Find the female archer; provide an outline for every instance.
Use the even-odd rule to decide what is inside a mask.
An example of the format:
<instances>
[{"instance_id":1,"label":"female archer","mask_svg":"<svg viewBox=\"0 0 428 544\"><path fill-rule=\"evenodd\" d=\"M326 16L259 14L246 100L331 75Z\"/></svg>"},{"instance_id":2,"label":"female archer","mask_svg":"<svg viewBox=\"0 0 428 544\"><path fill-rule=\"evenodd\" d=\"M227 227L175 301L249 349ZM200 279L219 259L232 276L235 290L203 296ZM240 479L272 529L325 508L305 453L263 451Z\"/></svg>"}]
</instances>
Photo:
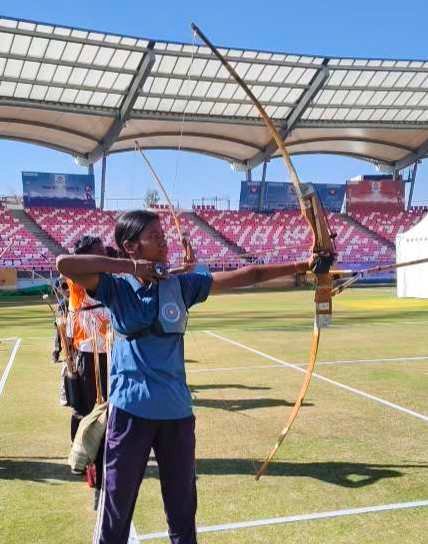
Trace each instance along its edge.
<instances>
[{"instance_id":1,"label":"female archer","mask_svg":"<svg viewBox=\"0 0 428 544\"><path fill-rule=\"evenodd\" d=\"M152 448L158 464L161 489L169 530L170 541L174 544L196 544L195 420L184 368L184 340L188 310L195 304L205 301L210 294L237 287L242 287L284 276L307 272L312 263L300 262L293 264L252 265L233 271L201 274L190 272L164 276L164 269L167 262L167 245L158 215L147 211L131 211L120 216L115 227L116 244L125 258L113 259L108 257L91 255L64 255L57 258L58 271L83 286L91 296L109 308L116 337L113 348L110 384L110 412L107 430L104 463L105 474L93 544L127 544L134 507Z\"/></svg>"}]
</instances>

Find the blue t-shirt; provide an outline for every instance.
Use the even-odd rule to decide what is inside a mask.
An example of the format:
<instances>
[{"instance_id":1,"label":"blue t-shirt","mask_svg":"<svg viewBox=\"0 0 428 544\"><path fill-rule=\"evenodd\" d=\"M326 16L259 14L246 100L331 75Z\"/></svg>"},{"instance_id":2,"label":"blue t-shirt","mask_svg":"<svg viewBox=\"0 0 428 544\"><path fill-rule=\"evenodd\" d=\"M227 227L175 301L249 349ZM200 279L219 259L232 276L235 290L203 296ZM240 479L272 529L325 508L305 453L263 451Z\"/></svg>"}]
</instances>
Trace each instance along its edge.
<instances>
[{"instance_id":1,"label":"blue t-shirt","mask_svg":"<svg viewBox=\"0 0 428 544\"><path fill-rule=\"evenodd\" d=\"M149 419L181 419L192 415L191 395L187 386L184 365L184 335L172 334L160 336L150 334L130 341L120 337L120 335L130 335L148 327L156 321L158 316L158 284L136 286L136 279L130 275L119 275L101 274L97 290L90 294L110 309L113 327L119 334L114 343L112 353L112 365L110 375L110 395L109 400L113 405L134 415ZM186 309L205 300L209 294L213 277L209 274L189 273L178 276Z\"/></svg>"}]
</instances>

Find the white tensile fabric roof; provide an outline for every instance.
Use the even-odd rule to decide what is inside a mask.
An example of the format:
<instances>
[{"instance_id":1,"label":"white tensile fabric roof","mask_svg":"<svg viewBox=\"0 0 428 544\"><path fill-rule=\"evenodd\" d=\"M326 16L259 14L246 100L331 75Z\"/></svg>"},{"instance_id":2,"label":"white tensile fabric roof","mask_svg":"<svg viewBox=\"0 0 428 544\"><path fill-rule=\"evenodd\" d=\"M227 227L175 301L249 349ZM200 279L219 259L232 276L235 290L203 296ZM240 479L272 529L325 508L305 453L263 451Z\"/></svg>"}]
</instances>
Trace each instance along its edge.
<instances>
[{"instance_id":1,"label":"white tensile fabric roof","mask_svg":"<svg viewBox=\"0 0 428 544\"><path fill-rule=\"evenodd\" d=\"M251 102L205 46L130 37L0 17L0 137L35 143L75 155L84 161L93 162L105 154L134 149L136 139L144 149L184 149L207 154L236 163L237 168L248 169L276 155L277 150ZM332 58L238 49L219 48L246 82L279 127L291 154L316 153L342 154L374 161L395 169L403 168L428 154L428 61Z\"/></svg>"},{"instance_id":2,"label":"white tensile fabric roof","mask_svg":"<svg viewBox=\"0 0 428 544\"><path fill-rule=\"evenodd\" d=\"M397 235L396 240L396 258L398 263L428 258L428 214L420 222L407 231ZM420 264L397 269L397 297L412 297L428 299L428 282L426 281L428 276L428 264Z\"/></svg>"}]
</instances>

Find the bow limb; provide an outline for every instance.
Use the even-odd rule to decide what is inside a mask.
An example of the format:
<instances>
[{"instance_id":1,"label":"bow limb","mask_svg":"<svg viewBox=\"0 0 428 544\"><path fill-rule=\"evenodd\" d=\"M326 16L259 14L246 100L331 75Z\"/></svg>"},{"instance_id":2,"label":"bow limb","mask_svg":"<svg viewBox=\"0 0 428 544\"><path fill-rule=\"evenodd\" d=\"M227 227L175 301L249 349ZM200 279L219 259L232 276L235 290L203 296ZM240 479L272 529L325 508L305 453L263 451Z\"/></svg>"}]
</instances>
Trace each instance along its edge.
<instances>
[{"instance_id":1,"label":"bow limb","mask_svg":"<svg viewBox=\"0 0 428 544\"><path fill-rule=\"evenodd\" d=\"M268 455L263 463L260 467L256 475L255 479L258 480L265 474L269 464L280 447L293 424L298 414L310 384L316 361L320 336L320 328L316 326L314 327L309 360L305 373L305 377L296 401L287 421L279 436L275 445Z\"/></svg>"},{"instance_id":2,"label":"bow limb","mask_svg":"<svg viewBox=\"0 0 428 544\"><path fill-rule=\"evenodd\" d=\"M3 258L3 257L6 253L12 246L13 245L13 241L12 241L7 245L6 245L0 253L0 259Z\"/></svg>"},{"instance_id":3,"label":"bow limb","mask_svg":"<svg viewBox=\"0 0 428 544\"><path fill-rule=\"evenodd\" d=\"M296 191L303 215L305 215L305 211L302 199L302 187L296 169L292 163L288 152L285 146L282 138L275 126L273 122L267 114L263 107L244 81L227 61L196 25L192 22L191 27L195 34L199 36L204 43L209 47L216 57L245 92L257 109L261 117L270 131L274 140L281 152L284 161L290 174L291 179Z\"/></svg>"},{"instance_id":4,"label":"bow limb","mask_svg":"<svg viewBox=\"0 0 428 544\"><path fill-rule=\"evenodd\" d=\"M189 241L182 231L177 213L166 189L156 172L148 158L143 151L137 140L135 142L135 148L137 149L147 165L152 176L158 185L168 204L169 210L173 219L178 236L180 242L183 248L185 263L190 258L191 248Z\"/></svg>"},{"instance_id":5,"label":"bow limb","mask_svg":"<svg viewBox=\"0 0 428 544\"><path fill-rule=\"evenodd\" d=\"M289 173L292 182L300 205L302 215L308 223L313 234L313 252L323 255L335 255L335 249L333 240L335 236L331 233L321 204L313 187L307 184L302 184L282 138L276 127L255 95L235 70L196 25L192 23L191 28L210 49L216 57L233 78L244 91L253 103L270 132L272 137L281 153L281 155ZM327 278L319 278L322 284L328 283Z\"/></svg>"},{"instance_id":6,"label":"bow limb","mask_svg":"<svg viewBox=\"0 0 428 544\"><path fill-rule=\"evenodd\" d=\"M192 23L191 28L209 48L250 99L259 113L281 153L284 162L287 168L299 202L302 215L306 220L313 234L313 240L312 251L321 256L335 256L334 237L330 230L321 204L313 187L300 182L297 172L290 158L282 137L263 107L245 82L197 26ZM331 320L332 306L332 299L331 295L332 281L328 269L324 273L316 273L315 306L315 313L314 332L309 360L304 381L297 400L290 415L288 423L281 433L275 446L266 459L258 473L256 479L260 478L265 471L269 463L280 446L297 416L310 383L316 361L321 327L328 326Z\"/></svg>"}]
</instances>

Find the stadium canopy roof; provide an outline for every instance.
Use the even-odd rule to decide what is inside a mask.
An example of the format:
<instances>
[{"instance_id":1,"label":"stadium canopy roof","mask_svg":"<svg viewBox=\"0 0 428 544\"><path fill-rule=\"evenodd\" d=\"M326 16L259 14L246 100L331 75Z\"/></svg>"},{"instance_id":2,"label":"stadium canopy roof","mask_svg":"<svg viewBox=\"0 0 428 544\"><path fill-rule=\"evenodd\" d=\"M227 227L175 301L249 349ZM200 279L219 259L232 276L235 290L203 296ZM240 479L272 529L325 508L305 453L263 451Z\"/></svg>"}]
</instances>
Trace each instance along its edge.
<instances>
[{"instance_id":1,"label":"stadium canopy roof","mask_svg":"<svg viewBox=\"0 0 428 544\"><path fill-rule=\"evenodd\" d=\"M277 150L252 104L206 47L125 36L0 17L0 137L39 144L75 155L83 162L92 163L106 154L134 149L136 139L144 149L183 149L202 153L230 161L238 168L249 169L275 156ZM225 48L219 48L248 84L280 129L291 154L318 153L341 154L377 162L394 169L401 169L428 155L428 61L336 58Z\"/></svg>"}]
</instances>

